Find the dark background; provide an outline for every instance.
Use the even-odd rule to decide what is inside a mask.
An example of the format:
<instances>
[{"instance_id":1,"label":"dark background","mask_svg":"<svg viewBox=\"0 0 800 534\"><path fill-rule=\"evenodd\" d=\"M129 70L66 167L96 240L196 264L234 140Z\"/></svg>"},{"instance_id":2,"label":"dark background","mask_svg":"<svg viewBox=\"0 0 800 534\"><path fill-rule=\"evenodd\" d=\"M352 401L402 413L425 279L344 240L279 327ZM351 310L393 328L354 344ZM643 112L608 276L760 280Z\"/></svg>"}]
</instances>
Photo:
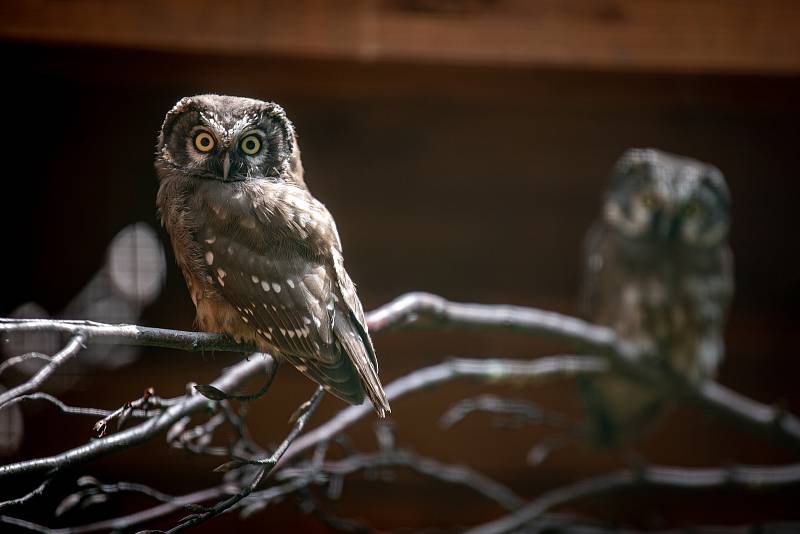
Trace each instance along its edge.
<instances>
[{"instance_id":1,"label":"dark background","mask_svg":"<svg viewBox=\"0 0 800 534\"><path fill-rule=\"evenodd\" d=\"M736 258L737 292L726 337L729 352L719 377L722 383L763 402L781 403L798 412L800 261L796 222L800 192L796 163L800 109L800 51L789 21L800 23L800 15L785 2L751 2L744 16L725 2L675 2L677 22L664 18L664 28L687 31L653 49L660 27L637 26L635 2L565 2L563 10L541 16L541 32L519 30L513 20L533 14L518 2L368 2L367 14L345 1L341 10L375 18L378 29L348 49L352 36L325 2L299 2L305 10L293 45L285 24L253 44L246 29L225 22L254 18L242 1L220 16L209 3L171 2L149 10L81 2L8 3L0 29L6 108L0 128L4 150L0 316L31 299L54 313L62 309L103 263L107 243L124 226L139 219L157 227L153 150L163 115L182 96L210 91L273 100L284 106L299 132L308 185L336 217L349 269L369 310L408 290L432 291L454 300L529 305L576 314L581 238L597 212L610 167L625 148L651 146L712 162L725 173L734 199L732 245ZM454 400L485 391L531 400L578 418L581 412L573 382L558 382L530 388L495 388L456 383L393 403L393 420L400 444L449 463L467 463L531 498L549 488L621 465L619 455L576 444L557 451L541 467L526 466L524 454L550 431L498 429L482 415L443 432L436 423ZM800 519L797 489L749 494L732 490L692 493L636 489L582 502L568 509L648 529L694 523L740 524L771 519ZM331 509L381 528L434 526L450 528L496 517L503 512L466 491L403 473L392 485L354 477ZM797 461L783 449L683 408L634 446L652 462L691 466ZM181 394L187 382L209 382L237 356L150 350L125 370L90 372L63 399L74 404L113 408L153 386L162 397ZM568 349L517 336L405 332L376 336L383 383L450 356L529 358ZM128 480L151 484L166 492L187 493L216 482L211 470L219 461L186 456L158 441L90 464L80 469L105 481ZM68 418L43 405L26 407L26 432L21 452L5 461L51 453L87 441L93 420ZM265 444L283 439L287 418L314 387L291 368L283 368L268 397L255 402L249 419L256 439ZM166 290L142 317L145 325L192 330L193 306L169 252ZM248 528L325 530L286 502L247 520ZM73 523L129 512L148 503L134 500L63 519ZM370 421L351 431L355 445L368 450L375 446ZM206 19L171 22L170 12L206 9ZM322 422L343 406L328 397L312 422ZM536 39L561 28L565 46L548 48ZM488 30L461 45L456 34L480 27L485 18ZM199 529L208 533L238 521L230 516ZM265 3L255 15L278 13L282 6ZM507 42L497 35L499 20L508 20ZM748 16L762 25L742 37ZM606 35L625 37L597 52ZM705 28L715 36L706 42L691 40ZM44 505L40 522L56 525ZM580 22L552 28L552 19ZM84 7L87 21L69 12Z\"/></svg>"}]
</instances>

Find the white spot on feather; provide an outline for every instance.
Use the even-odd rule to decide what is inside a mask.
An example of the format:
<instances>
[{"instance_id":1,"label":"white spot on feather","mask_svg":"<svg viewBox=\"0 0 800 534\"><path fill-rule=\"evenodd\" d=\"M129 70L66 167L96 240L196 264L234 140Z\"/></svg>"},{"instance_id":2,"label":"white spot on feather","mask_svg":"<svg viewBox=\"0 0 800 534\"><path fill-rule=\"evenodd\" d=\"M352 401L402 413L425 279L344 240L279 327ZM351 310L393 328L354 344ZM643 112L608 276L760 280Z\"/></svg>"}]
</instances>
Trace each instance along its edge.
<instances>
[{"instance_id":1,"label":"white spot on feather","mask_svg":"<svg viewBox=\"0 0 800 534\"><path fill-rule=\"evenodd\" d=\"M270 291L270 287L269 283L265 281L261 281L260 283L262 288L265 292L269 292Z\"/></svg>"},{"instance_id":2,"label":"white spot on feather","mask_svg":"<svg viewBox=\"0 0 800 534\"><path fill-rule=\"evenodd\" d=\"M258 284L259 282L259 278L257 276L253 275L251 276L251 280L254 284Z\"/></svg>"},{"instance_id":3,"label":"white spot on feather","mask_svg":"<svg viewBox=\"0 0 800 534\"><path fill-rule=\"evenodd\" d=\"M205 254L205 258L206 262L208 265L212 265L214 260L214 256L213 252L209 251L208 250Z\"/></svg>"},{"instance_id":4,"label":"white spot on feather","mask_svg":"<svg viewBox=\"0 0 800 534\"><path fill-rule=\"evenodd\" d=\"M281 289L282 289L279 283L272 283L272 288L276 293L280 293Z\"/></svg>"},{"instance_id":5,"label":"white spot on feather","mask_svg":"<svg viewBox=\"0 0 800 534\"><path fill-rule=\"evenodd\" d=\"M294 283L291 279L287 279L286 282L289 287L293 289L295 287Z\"/></svg>"}]
</instances>

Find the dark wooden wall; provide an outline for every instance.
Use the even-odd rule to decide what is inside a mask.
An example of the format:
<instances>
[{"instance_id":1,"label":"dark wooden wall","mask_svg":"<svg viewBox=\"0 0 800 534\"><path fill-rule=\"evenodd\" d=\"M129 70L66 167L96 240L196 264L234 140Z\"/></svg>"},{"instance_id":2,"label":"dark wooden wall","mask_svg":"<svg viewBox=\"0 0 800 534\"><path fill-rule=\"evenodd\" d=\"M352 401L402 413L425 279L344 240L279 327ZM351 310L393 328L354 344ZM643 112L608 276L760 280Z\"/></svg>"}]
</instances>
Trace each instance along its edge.
<instances>
[{"instance_id":1,"label":"dark wooden wall","mask_svg":"<svg viewBox=\"0 0 800 534\"><path fill-rule=\"evenodd\" d=\"M25 26L0 44L7 108L0 129L3 148L3 233L1 315L30 299L57 312L100 266L108 240L127 223L142 219L155 227L153 149L163 115L179 97L207 91L243 95L280 101L298 127L309 186L336 216L349 268L369 309L409 289L432 291L456 300L517 303L575 313L581 237L596 213L610 166L627 146L654 146L712 162L724 170L733 194L737 295L727 336L729 351L721 381L762 401L784 403L799 412L798 373L800 274L796 216L800 192L797 167L800 80L797 60L786 68L722 67L712 61L633 64L607 60L587 71L583 62L528 60L517 62L402 54L365 62L358 54L285 53L271 48L165 47L139 43L43 37ZM619 464L619 458L581 446L565 448L537 469L524 465L525 451L548 433L540 429L502 430L480 417L443 433L435 420L454 399L484 390L463 382L401 401L392 407L400 444L449 462L469 463L531 497L548 488ZM686 495L636 490L581 504L576 510L646 526L678 526L692 522L735 523L771 518L797 518L797 491L772 492L744 499L732 491ZM405 475L392 485L358 479L348 482L337 509L383 527L468 524L501 513L466 492ZM636 445L654 461L688 466L790 461L786 452L684 409ZM86 376L64 400L110 408L136 397L149 385L164 397L181 393L187 381L207 382L236 359L230 354L188 354L152 350L129 369ZM520 337L471 334L394 333L376 338L384 382L451 355L533 357L566 348ZM160 442L91 464L87 471L101 478L139 480L172 492L188 492L215 481L214 462L184 457ZM269 397L254 404L252 418L256 439L263 443L280 440L293 407L309 394L313 386L291 369L283 369ZM45 407L32 407L27 414L26 457L86 441L93 422L68 420ZM147 325L191 329L193 306L170 257L166 291L143 318ZM579 416L574 383L564 382L526 389L490 389ZM247 528L320 528L284 505L248 520ZM369 422L352 431L358 447L374 447ZM315 420L334 414L342 405L327 398ZM785 37L784 57L799 57L790 36Z\"/></svg>"}]
</instances>

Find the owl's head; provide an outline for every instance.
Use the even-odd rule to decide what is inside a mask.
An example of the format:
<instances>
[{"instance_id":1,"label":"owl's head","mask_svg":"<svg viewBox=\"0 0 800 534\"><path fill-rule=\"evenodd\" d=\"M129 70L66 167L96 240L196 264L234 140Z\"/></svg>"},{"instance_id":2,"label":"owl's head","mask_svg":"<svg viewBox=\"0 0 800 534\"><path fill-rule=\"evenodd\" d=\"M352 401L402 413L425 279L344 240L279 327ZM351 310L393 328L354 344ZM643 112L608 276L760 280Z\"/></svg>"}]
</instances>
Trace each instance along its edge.
<instances>
[{"instance_id":1,"label":"owl's head","mask_svg":"<svg viewBox=\"0 0 800 534\"><path fill-rule=\"evenodd\" d=\"M166 115L158 141L156 157L156 165L162 175L165 170L192 178L233 182L257 179L286 180L302 183L303 176L294 128L282 108L277 104L253 99L218 95L200 95L181 99Z\"/></svg>"},{"instance_id":2,"label":"owl's head","mask_svg":"<svg viewBox=\"0 0 800 534\"><path fill-rule=\"evenodd\" d=\"M677 156L653 149L630 149L618 161L612 171L611 186L604 205L603 216L606 224L623 238L651 243L676 244L700 248L713 247L726 240L730 223L730 196L723 175L716 167L699 161Z\"/></svg>"}]
</instances>

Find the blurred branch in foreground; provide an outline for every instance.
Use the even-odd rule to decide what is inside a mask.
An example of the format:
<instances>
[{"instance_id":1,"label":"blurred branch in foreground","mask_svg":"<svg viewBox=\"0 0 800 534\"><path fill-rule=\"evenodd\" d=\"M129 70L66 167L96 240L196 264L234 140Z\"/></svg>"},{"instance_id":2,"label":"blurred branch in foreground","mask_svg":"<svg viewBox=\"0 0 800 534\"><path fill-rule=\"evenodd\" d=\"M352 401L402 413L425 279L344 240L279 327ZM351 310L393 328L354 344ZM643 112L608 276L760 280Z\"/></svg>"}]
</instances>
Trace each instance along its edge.
<instances>
[{"instance_id":1,"label":"blurred branch in foreground","mask_svg":"<svg viewBox=\"0 0 800 534\"><path fill-rule=\"evenodd\" d=\"M166 432L168 444L197 454L229 457L217 470L225 473L221 485L177 498L136 487L160 502L156 507L113 520L54 530L65 533L89 532L132 527L188 507L191 513L168 532L177 532L230 510L239 509L246 514L256 512L275 499L295 494L306 510L337 528L361 530L362 526L326 514L308 493L310 487L325 486L333 499L341 492L344 477L356 471L405 467L427 476L467 486L511 512L508 516L477 528L475 532L506 532L537 521L552 521L542 515L562 503L638 484L686 488L710 488L734 485L750 490L800 483L800 465L716 467L702 469L647 465L586 479L551 491L528 503L508 488L464 466L449 466L395 447L390 431L378 435L382 450L377 453L350 452L344 460L331 461L324 459L330 444L342 441L345 430L371 412L369 405L350 406L309 432L300 433L321 397L320 392L302 406L286 439L274 451L265 451L251 440L246 426L246 402L232 403L263 396L278 368L269 355L256 354L231 367L209 385L187 388L187 395L163 400L149 393L115 411L66 406L57 399L38 390L61 364L79 355L85 346L97 343L156 346L190 351L221 350L251 352L253 348L235 343L226 336L84 321L0 319L0 333L53 331L70 338L64 348L52 357L40 355L45 364L32 378L0 394L0 411L22 402L48 401L67 414L103 417L96 427L102 437L80 446L48 456L0 466L0 477L9 482L25 475L40 474L39 485L25 494L0 504L0 509L12 509L38 498L62 470L140 444ZM409 293L367 315L373 332L402 328L451 329L514 332L560 340L585 355L556 355L531 360L481 359L453 359L417 370L388 384L386 391L390 401L462 377L481 382L528 384L557 377L617 372L653 387L668 389L679 400L686 401L754 433L800 452L800 420L784 410L761 404L711 381L695 387L666 372L637 365L638 355L611 330L556 313L525 307L453 303L432 294ZM455 404L459 410L527 410L523 407L484 398L467 405ZM117 485L93 486L66 497L60 509L91 495L119 493ZM215 431L225 424L235 429L240 439L229 449L211 446ZM253 379L265 375L266 383L257 394L245 397L232 394ZM10 516L0 516L2 522L35 531L51 531L46 527ZM104 436L112 419L117 419L119 431ZM275 482L261 491L257 489L268 477ZM199 504L215 499L224 499L208 508ZM192 416L208 417L203 423L192 424ZM138 421L123 429L128 420Z\"/></svg>"}]
</instances>

